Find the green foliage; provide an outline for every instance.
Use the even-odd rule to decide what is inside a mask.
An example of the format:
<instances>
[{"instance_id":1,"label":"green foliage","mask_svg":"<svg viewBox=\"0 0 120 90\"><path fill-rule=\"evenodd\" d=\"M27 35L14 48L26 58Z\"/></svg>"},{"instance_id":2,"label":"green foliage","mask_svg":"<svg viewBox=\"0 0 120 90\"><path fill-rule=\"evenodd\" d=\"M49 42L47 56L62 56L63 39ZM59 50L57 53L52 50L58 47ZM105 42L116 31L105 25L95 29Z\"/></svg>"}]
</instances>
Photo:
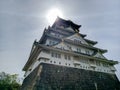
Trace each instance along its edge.
<instances>
[{"instance_id":1,"label":"green foliage","mask_svg":"<svg viewBox=\"0 0 120 90\"><path fill-rule=\"evenodd\" d=\"M18 75L16 74L12 74L14 75L7 74L3 72L1 73L0 74L0 90L20 90L20 83L18 81Z\"/></svg>"}]
</instances>

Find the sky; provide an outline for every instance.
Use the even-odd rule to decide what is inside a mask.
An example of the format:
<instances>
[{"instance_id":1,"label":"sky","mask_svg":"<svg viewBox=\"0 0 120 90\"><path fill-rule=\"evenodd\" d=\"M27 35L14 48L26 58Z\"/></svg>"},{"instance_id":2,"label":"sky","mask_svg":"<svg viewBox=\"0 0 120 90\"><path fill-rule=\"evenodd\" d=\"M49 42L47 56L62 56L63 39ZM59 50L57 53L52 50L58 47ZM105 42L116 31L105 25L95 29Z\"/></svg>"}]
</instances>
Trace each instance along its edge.
<instances>
[{"instance_id":1,"label":"sky","mask_svg":"<svg viewBox=\"0 0 120 90\"><path fill-rule=\"evenodd\" d=\"M80 33L87 34L87 38L91 40L98 41L98 44L95 46L100 48L107 49L108 51L105 55L108 59L118 61L120 62L120 32L120 0L0 0L0 58L0 72L4 71L4 72L12 74L17 73L21 77L23 77L24 73L22 70L23 66L24 66L28 59L33 42L35 39L39 40L42 34L45 27L47 28L49 24L48 20L46 19L46 15L48 11L52 8L57 8L61 10L64 16L64 19L70 20L77 24L82 25L80 29ZM116 73L120 81L120 64L119 64L115 66L117 70L117 72Z\"/></svg>"}]
</instances>

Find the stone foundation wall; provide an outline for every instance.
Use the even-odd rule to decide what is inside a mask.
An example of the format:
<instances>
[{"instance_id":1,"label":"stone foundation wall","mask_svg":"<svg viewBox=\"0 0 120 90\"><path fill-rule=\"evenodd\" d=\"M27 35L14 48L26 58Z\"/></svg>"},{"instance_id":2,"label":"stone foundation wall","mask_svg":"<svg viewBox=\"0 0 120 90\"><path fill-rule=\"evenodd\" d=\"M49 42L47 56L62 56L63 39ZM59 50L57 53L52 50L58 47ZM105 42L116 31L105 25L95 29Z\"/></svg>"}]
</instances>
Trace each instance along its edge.
<instances>
[{"instance_id":1,"label":"stone foundation wall","mask_svg":"<svg viewBox=\"0 0 120 90\"><path fill-rule=\"evenodd\" d=\"M80 69L67 67L54 65L50 64L46 64L42 63L44 64L40 64L29 76L24 79L22 87L22 90L120 90L120 81L119 83L117 76L113 74L109 74L105 73L91 71ZM37 75L36 77L37 73L37 72L40 67L41 65L42 67L41 71L38 77ZM35 83L32 87L32 82L36 82ZM29 88L29 89L26 87L30 87L30 85L32 89Z\"/></svg>"}]
</instances>

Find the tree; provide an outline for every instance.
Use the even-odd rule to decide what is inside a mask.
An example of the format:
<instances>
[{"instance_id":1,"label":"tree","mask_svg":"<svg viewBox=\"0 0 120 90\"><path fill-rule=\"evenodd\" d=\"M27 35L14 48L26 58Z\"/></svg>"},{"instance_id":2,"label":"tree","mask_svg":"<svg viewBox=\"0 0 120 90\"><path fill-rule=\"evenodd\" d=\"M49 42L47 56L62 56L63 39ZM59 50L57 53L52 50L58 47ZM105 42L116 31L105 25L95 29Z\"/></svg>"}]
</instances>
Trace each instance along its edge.
<instances>
[{"instance_id":1,"label":"tree","mask_svg":"<svg viewBox=\"0 0 120 90\"><path fill-rule=\"evenodd\" d=\"M20 86L21 86L18 80L18 74L14 74L12 75L4 73L6 72L1 72L0 75L0 90L20 90Z\"/></svg>"}]
</instances>

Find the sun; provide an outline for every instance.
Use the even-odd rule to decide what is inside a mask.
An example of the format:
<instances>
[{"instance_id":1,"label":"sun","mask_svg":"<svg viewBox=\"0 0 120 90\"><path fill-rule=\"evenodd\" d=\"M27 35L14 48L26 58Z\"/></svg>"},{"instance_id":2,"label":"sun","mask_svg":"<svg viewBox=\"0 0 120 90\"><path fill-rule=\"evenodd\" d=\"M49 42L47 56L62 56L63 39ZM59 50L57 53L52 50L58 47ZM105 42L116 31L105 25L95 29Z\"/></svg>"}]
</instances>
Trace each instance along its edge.
<instances>
[{"instance_id":1,"label":"sun","mask_svg":"<svg viewBox=\"0 0 120 90\"><path fill-rule=\"evenodd\" d=\"M61 10L57 8L53 8L51 9L47 12L46 17L48 21L50 24L51 25L52 25L57 17L58 16L63 18L63 14Z\"/></svg>"}]
</instances>

